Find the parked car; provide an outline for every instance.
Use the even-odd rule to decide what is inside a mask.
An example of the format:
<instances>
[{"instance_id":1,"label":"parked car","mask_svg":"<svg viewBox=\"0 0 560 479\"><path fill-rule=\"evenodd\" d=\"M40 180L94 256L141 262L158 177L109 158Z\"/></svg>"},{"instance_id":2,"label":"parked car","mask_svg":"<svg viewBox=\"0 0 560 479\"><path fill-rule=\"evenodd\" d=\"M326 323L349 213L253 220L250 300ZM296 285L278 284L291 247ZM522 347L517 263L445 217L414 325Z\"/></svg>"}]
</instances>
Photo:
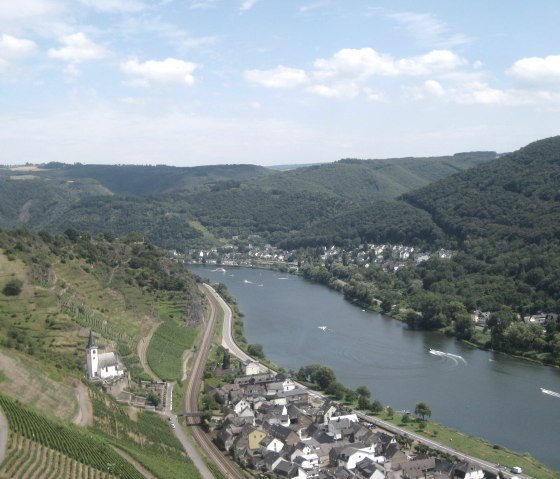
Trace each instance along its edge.
<instances>
[{"instance_id":1,"label":"parked car","mask_svg":"<svg viewBox=\"0 0 560 479\"><path fill-rule=\"evenodd\" d=\"M522 472L522 468L517 466L513 466L515 467L512 467L511 472L517 474L521 474Z\"/></svg>"}]
</instances>

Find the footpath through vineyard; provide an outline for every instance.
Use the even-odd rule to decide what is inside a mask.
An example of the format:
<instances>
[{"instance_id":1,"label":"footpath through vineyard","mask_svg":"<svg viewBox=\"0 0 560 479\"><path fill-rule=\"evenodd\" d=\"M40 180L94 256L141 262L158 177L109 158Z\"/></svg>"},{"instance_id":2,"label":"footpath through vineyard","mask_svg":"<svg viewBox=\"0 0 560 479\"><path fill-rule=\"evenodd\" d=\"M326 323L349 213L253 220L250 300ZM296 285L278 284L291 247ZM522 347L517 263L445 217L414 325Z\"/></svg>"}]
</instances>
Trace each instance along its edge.
<instances>
[{"instance_id":1,"label":"footpath through vineyard","mask_svg":"<svg viewBox=\"0 0 560 479\"><path fill-rule=\"evenodd\" d=\"M0 465L3 461L5 456L7 446L8 434L8 424L6 418L3 413L2 409L0 407Z\"/></svg>"}]
</instances>

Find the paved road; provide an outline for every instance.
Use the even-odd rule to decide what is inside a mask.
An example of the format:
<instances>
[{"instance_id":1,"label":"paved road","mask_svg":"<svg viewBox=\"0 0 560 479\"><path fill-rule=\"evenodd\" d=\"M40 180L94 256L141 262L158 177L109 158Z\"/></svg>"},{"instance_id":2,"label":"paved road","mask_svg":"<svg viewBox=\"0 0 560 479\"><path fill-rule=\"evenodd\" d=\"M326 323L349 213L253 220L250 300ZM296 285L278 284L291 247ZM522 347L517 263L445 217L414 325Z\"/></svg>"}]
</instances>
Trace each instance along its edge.
<instances>
[{"instance_id":1,"label":"paved road","mask_svg":"<svg viewBox=\"0 0 560 479\"><path fill-rule=\"evenodd\" d=\"M211 286L204 284L208 296L208 293L217 302L219 307L223 310L224 314L222 336L222 346L230 350L235 356L244 361L252 358L239 348L235 342L232 335L232 312L230 308L217 292Z\"/></svg>"},{"instance_id":2,"label":"paved road","mask_svg":"<svg viewBox=\"0 0 560 479\"><path fill-rule=\"evenodd\" d=\"M5 456L9 434L8 424L2 410L0 408L0 464L2 464Z\"/></svg>"}]
</instances>

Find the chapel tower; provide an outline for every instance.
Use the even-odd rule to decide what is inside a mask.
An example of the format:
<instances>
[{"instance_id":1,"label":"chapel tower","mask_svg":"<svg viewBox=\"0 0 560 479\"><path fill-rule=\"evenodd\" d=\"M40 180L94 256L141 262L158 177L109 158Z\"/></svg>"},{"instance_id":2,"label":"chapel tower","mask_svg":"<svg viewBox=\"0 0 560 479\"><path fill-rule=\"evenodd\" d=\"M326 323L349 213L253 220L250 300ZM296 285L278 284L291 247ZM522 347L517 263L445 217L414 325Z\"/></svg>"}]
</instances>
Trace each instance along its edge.
<instances>
[{"instance_id":1,"label":"chapel tower","mask_svg":"<svg viewBox=\"0 0 560 479\"><path fill-rule=\"evenodd\" d=\"M98 370L98 347L93 336L91 328L90 330L88 344L86 350L87 374L88 378L92 379L98 376L97 374Z\"/></svg>"}]
</instances>

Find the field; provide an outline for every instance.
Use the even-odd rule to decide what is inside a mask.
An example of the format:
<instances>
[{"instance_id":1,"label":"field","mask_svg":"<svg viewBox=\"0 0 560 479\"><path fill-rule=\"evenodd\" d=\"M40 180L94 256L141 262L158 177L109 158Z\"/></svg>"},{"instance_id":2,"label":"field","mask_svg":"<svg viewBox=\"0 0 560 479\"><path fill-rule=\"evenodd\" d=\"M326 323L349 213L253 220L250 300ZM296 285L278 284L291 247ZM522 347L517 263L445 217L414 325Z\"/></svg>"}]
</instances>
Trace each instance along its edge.
<instances>
[{"instance_id":1,"label":"field","mask_svg":"<svg viewBox=\"0 0 560 479\"><path fill-rule=\"evenodd\" d=\"M147 351L147 359L150 367L162 380L181 380L182 360L184 350L192 347L197 334L197 330L179 324L173 320L168 320L159 326L153 336Z\"/></svg>"},{"instance_id":2,"label":"field","mask_svg":"<svg viewBox=\"0 0 560 479\"><path fill-rule=\"evenodd\" d=\"M159 305L159 318L164 321L155 332L149 345L147 351L147 360L150 367L159 378L169 381L181 380L182 372L182 359L184 351L192 347L198 333L198 329L191 327L185 325L184 313L180 305L171 299L167 301L162 301Z\"/></svg>"},{"instance_id":3,"label":"field","mask_svg":"<svg viewBox=\"0 0 560 479\"><path fill-rule=\"evenodd\" d=\"M0 470L0 479L32 479L36 478L51 479L67 478L74 479L112 479L118 477L110 474L111 464L107 464L106 470L102 471L81 463L55 450L17 434L12 434L7 453L8 459L4 461Z\"/></svg>"},{"instance_id":4,"label":"field","mask_svg":"<svg viewBox=\"0 0 560 479\"><path fill-rule=\"evenodd\" d=\"M70 421L74 418L78 406L73 388L67 383L54 381L44 374L33 360L14 351L0 350L0 387L3 393L24 403L34 407L37 411L50 414L62 419Z\"/></svg>"},{"instance_id":5,"label":"field","mask_svg":"<svg viewBox=\"0 0 560 479\"><path fill-rule=\"evenodd\" d=\"M0 395L0 406L6 415L12 435L21 436L29 440L18 449L18 439L13 439L11 453L7 456L3 468L17 460L12 457L26 452L28 460L20 464L19 470L24 468L23 464L27 464L37 452L39 447L28 443L30 442L43 446L41 453L47 454L46 449L57 451L71 460L101 471L105 471L110 463L113 474L124 479L141 479L142 475L108 446L106 442L85 431L73 426L67 426L60 422L51 421L5 396ZM15 468L15 464L10 467Z\"/></svg>"},{"instance_id":6,"label":"field","mask_svg":"<svg viewBox=\"0 0 560 479\"><path fill-rule=\"evenodd\" d=\"M199 477L198 471L184 452L182 446L171 432L167 421L158 415L144 412L136 412L132 415L124 408L102 394L94 388L90 388L90 395L93 405L95 420L93 429L131 456L143 466L161 479L190 478L195 479Z\"/></svg>"}]
</instances>

